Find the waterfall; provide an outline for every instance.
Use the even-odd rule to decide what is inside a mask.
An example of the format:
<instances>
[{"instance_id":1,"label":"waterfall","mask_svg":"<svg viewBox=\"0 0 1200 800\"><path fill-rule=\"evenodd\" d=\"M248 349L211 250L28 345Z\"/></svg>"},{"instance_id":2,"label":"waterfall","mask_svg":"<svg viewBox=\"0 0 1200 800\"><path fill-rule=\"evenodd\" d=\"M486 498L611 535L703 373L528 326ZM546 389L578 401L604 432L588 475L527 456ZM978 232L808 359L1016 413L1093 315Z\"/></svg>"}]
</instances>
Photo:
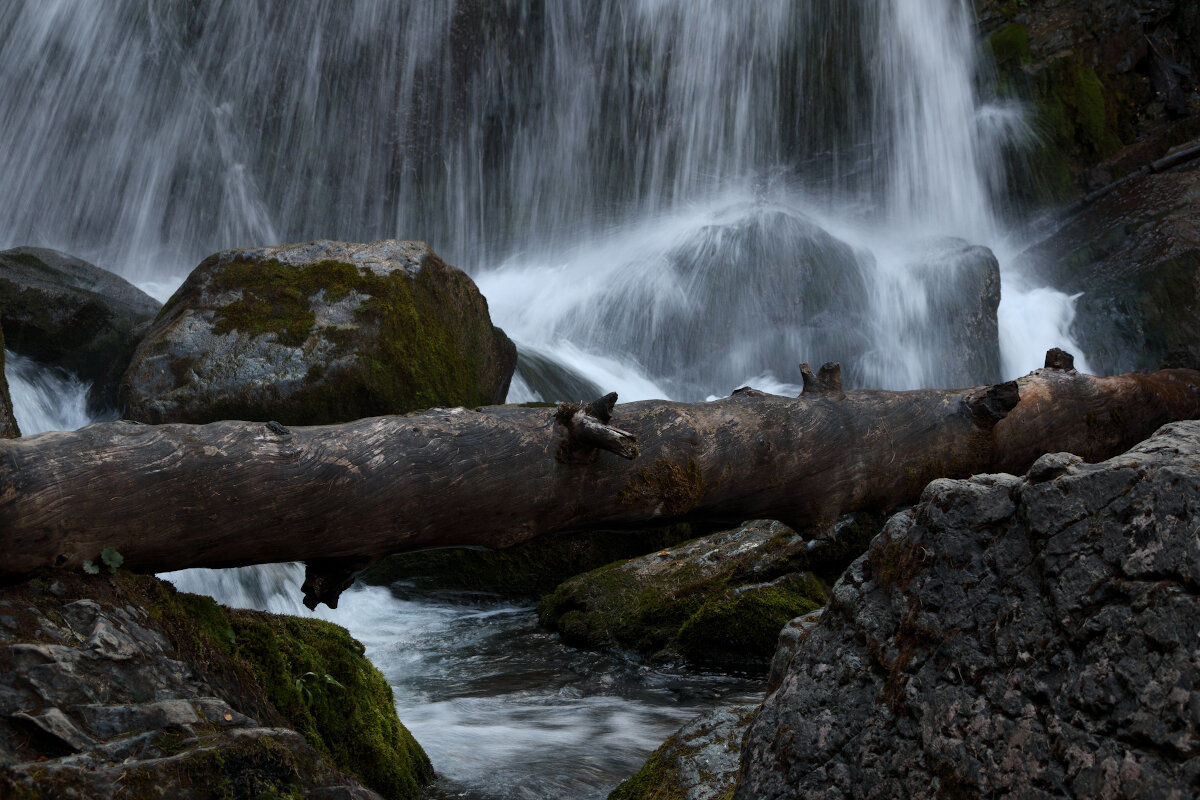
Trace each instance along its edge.
<instances>
[{"instance_id":1,"label":"waterfall","mask_svg":"<svg viewBox=\"0 0 1200 800\"><path fill-rule=\"evenodd\" d=\"M842 360L850 384L896 388L995 379L997 375L943 368L950 345L931 329L937 309L948 306L937 283L912 278L945 255L947 236L1009 252L1015 247L996 221L1003 148L1028 135L1020 109L998 104L983 91L971 7L967 0L775 0L759 3L560 0L554 3L425 0L414 2L313 0L301 15L286 1L175 3L16 0L0 9L0 176L12 199L0 205L0 243L50 245L90 259L137 281L173 285L207 254L223 248L315 239L420 238L475 276L522 353L520 382L529 397L551 391L531 375L549 363L561 386L623 389L623 400L660 394L687 400L725 393L749 378L783 387L797 382L796 362ZM1029 370L1048 345L1071 344L1060 325L1046 332L1028 324L1028 286L1004 264L1003 359L1007 372Z\"/></svg>"},{"instance_id":2,"label":"waterfall","mask_svg":"<svg viewBox=\"0 0 1200 800\"><path fill-rule=\"evenodd\" d=\"M1052 345L1077 350L1068 336L1074 300L1014 269L1022 233L1003 226L1004 153L1031 140L1023 109L990 97L968 0L307 0L179 0L7 0L0 10L0 246L52 246L111 269L164 300L194 266L215 250L315 239L419 238L472 275L521 353L509 400L588 398L615 389L625 401L653 396L698 401L744 385L796 394L799 362L841 361L847 385L904 388L977 384L1030 371ZM458 797L600 797L689 713L750 688L662 674L594 654L572 653L537 631L531 610L463 601L399 602L382 590L359 588L326 616L350 627L392 682L400 709ZM9 353L8 376L24 432L85 425L85 385ZM277 565L228 571L188 570L168 578L233 604L297 613L298 566ZM1002 289L998 333L979 332L962 309L978 304L987 255L997 256Z\"/></svg>"}]
</instances>

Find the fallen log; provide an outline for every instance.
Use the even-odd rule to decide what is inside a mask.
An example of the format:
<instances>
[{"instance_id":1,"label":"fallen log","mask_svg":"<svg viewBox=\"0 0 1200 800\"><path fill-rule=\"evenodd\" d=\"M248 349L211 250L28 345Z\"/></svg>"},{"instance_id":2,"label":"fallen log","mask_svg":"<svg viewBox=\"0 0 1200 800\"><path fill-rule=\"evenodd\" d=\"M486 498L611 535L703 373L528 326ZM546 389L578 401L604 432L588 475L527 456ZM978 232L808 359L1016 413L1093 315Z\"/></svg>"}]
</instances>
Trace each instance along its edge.
<instances>
[{"instance_id":1,"label":"fallen log","mask_svg":"<svg viewBox=\"0 0 1200 800\"><path fill-rule=\"evenodd\" d=\"M0 577L17 578L42 567L76 569L109 546L120 552L127 568L149 572L298 560L310 562L305 601L334 603L354 572L374 558L397 552L448 546L502 548L550 531L699 518L733 523L756 517L776 518L794 527L817 528L852 510L884 510L915 500L929 479L998 471L1023 472L1041 453L1066 450L1096 461L1122 452L1168 421L1200 416L1200 372L1180 369L1102 378L1078 374L1059 356L1047 367L1011 383L957 390L842 390L835 365L825 365L811 392L789 399L745 388L722 400L704 403L645 401L615 406L615 394L586 405L434 409L414 415L377 417L339 425L286 428L278 423L223 421L205 425L100 423L70 433L49 433L0 443Z\"/></svg>"}]
</instances>

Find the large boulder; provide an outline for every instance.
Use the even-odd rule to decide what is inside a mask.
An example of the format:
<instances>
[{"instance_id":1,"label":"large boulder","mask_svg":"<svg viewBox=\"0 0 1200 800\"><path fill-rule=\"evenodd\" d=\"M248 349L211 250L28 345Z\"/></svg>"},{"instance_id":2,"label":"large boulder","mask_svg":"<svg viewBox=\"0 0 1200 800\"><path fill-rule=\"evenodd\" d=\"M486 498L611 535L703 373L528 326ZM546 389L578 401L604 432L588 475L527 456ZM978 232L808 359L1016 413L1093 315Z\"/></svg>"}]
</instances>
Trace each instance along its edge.
<instances>
[{"instance_id":1,"label":"large boulder","mask_svg":"<svg viewBox=\"0 0 1200 800\"><path fill-rule=\"evenodd\" d=\"M1042 276L1048 283L1070 294L1080 293L1072 333L1097 374L1156 370L1164 366L1200 366L1200 161L1189 170L1133 177L1065 223L1054 235L1020 256L1026 267Z\"/></svg>"},{"instance_id":2,"label":"large boulder","mask_svg":"<svg viewBox=\"0 0 1200 800\"><path fill-rule=\"evenodd\" d=\"M1200 639L1200 420L1165 425L1152 438L1120 456L1092 466L1069 454L1043 455L1024 478L1000 474L931 482L916 507L896 515L833 589L826 610L799 643L779 687L768 697L744 741L737 799L1006 797L1149 798L1193 797L1200 782L1197 643Z\"/></svg>"},{"instance_id":3,"label":"large boulder","mask_svg":"<svg viewBox=\"0 0 1200 800\"><path fill-rule=\"evenodd\" d=\"M116 557L109 552L96 577L65 573L0 590L0 797L66 797L163 796L176 798L335 797L356 800L415 799L434 776L427 756L397 719L390 687L345 630L324 621L225 609L205 597L181 594L154 578L107 572Z\"/></svg>"},{"instance_id":4,"label":"large boulder","mask_svg":"<svg viewBox=\"0 0 1200 800\"><path fill-rule=\"evenodd\" d=\"M158 302L118 276L75 257L49 249L22 247L0 252L0 318L7 348L48 365L63 367L93 385L88 400L94 412L112 408L115 404L118 384L144 329L160 308Z\"/></svg>"},{"instance_id":5,"label":"large boulder","mask_svg":"<svg viewBox=\"0 0 1200 800\"><path fill-rule=\"evenodd\" d=\"M724 668L766 670L780 630L791 618L818 607L826 599L819 580L805 570L810 542L780 522L759 520L635 559L610 564L566 581L538 604L541 623L559 632L566 643L589 648L619 648L659 662L683 658L693 663Z\"/></svg>"},{"instance_id":6,"label":"large boulder","mask_svg":"<svg viewBox=\"0 0 1200 800\"><path fill-rule=\"evenodd\" d=\"M286 424L322 424L441 406L474 406L504 402L516 357L515 346L490 320L486 301L465 273L441 261L425 243L389 240L360 244L323 240L302 244L223 251L204 260L166 304L136 352L121 385L122 411L127 418L154 423L176 421L200 423L221 419L277 420Z\"/></svg>"}]
</instances>

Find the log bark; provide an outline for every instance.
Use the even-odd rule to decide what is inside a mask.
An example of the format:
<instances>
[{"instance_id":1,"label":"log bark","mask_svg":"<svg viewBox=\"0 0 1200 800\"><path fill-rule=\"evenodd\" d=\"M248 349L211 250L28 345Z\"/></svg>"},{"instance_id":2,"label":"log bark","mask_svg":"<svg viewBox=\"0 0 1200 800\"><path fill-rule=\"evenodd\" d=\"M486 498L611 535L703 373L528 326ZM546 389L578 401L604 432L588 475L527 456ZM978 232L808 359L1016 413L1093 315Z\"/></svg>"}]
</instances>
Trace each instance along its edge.
<instances>
[{"instance_id":1,"label":"log bark","mask_svg":"<svg viewBox=\"0 0 1200 800\"><path fill-rule=\"evenodd\" d=\"M205 425L112 423L0 442L0 576L14 578L44 567L75 569L107 547L116 547L128 568L145 572L306 559L311 562L309 601L334 601L354 570L385 554L442 546L506 547L545 532L597 526L629 526L692 518L732 522L767 516L804 529L826 525L850 510L885 510L915 500L929 479L1001 471L1022 473L1042 453L1066 450L1095 461L1121 453L1168 421L1200 416L1200 372L1184 369L1102 378L1047 367L1012 383L958 390L813 392L791 399L748 389L709 403L637 402L614 407L607 397L585 406L434 409L414 415L377 417L339 425L285 428L277 423L223 421Z\"/></svg>"}]
</instances>

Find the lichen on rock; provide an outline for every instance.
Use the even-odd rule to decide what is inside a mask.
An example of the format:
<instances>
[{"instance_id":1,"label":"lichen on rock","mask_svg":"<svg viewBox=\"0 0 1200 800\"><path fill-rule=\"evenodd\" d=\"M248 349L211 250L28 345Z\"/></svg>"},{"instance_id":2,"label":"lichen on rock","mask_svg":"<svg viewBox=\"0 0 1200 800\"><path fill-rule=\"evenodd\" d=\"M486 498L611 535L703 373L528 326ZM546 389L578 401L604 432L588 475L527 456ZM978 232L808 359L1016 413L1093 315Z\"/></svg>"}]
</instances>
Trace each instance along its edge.
<instances>
[{"instance_id":1,"label":"lichen on rock","mask_svg":"<svg viewBox=\"0 0 1200 800\"><path fill-rule=\"evenodd\" d=\"M182 421L199 423L228 418L274 420L287 424L321 424L441 406L473 406L503 402L516 360L515 346L490 320L486 301L463 272L445 264L424 243L389 240L365 244L322 241L286 246L225 251L206 258L168 302L137 351L122 383L123 412L127 418L150 422Z\"/></svg>"}]
</instances>

